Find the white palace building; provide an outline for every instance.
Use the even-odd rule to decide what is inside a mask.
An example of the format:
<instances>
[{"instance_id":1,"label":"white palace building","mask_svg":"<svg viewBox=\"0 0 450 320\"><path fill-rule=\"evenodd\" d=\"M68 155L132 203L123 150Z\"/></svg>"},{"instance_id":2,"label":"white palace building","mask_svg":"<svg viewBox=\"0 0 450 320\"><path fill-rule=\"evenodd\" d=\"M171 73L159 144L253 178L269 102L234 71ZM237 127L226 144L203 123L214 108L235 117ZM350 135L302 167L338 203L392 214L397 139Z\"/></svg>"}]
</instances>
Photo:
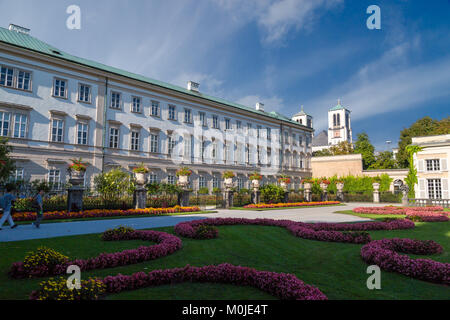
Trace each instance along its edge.
<instances>
[{"instance_id":1,"label":"white palace building","mask_svg":"<svg viewBox=\"0 0 450 320\"><path fill-rule=\"evenodd\" d=\"M68 181L67 168L73 158L81 158L90 164L86 176L89 185L96 174L118 167L130 170L142 162L151 170L150 182L176 183L175 172L181 166L189 166L193 171L191 182L194 189L202 187L222 187L221 174L228 169L236 173L238 188L249 187L248 174L256 170L263 174L265 182L275 182L281 173L293 178L293 188L298 188L303 177L311 177L312 118L303 112L291 119L275 112L264 112L264 104L258 103L254 109L203 94L196 83L189 82L187 88L175 86L68 54L31 36L29 30L12 24L8 29L0 28L0 136L7 137L13 148L12 156L15 160L17 169L13 179L28 180L42 179L62 185Z\"/></svg>"}]
</instances>

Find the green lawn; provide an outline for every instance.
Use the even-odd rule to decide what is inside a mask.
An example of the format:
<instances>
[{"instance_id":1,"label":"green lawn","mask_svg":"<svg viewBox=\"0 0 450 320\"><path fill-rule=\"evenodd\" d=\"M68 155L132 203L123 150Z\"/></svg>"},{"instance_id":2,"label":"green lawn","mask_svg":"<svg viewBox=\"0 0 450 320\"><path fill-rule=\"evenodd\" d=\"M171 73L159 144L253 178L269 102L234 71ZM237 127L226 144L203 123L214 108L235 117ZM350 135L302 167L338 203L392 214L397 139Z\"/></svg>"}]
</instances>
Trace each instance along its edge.
<instances>
[{"instance_id":1,"label":"green lawn","mask_svg":"<svg viewBox=\"0 0 450 320\"><path fill-rule=\"evenodd\" d=\"M103 277L120 273L131 274L135 272L178 267L182 267L188 264L196 266L225 263L252 267L262 270L291 273L309 284L315 285L331 299L450 299L450 291L447 287L413 279L394 273L382 272L381 282L382 290L368 290L365 285L369 275L365 273L367 266L360 257L361 245L313 241L294 237L284 228L265 226L221 226L219 238L211 240L196 240L183 238L183 248L171 255L155 260L130 266L87 272L82 274L82 278L93 276ZM102 242L98 234L6 243L0 243L0 299L26 299L31 291L36 289L41 279L16 280L8 278L7 273L11 263L22 260L26 252L43 245L53 248L70 257L87 258L103 252L112 252L149 244L143 241ZM192 299L196 300L217 299L273 299L269 295L253 288L219 284L199 283L186 283L174 285L149 288L108 296L107 299ZM427 257L437 261L450 262L450 222L443 223L417 223L414 230L380 231L370 232L373 239L404 237L426 240L431 239L440 243L444 248L444 254ZM155 229L172 233L173 227Z\"/></svg>"}]
</instances>

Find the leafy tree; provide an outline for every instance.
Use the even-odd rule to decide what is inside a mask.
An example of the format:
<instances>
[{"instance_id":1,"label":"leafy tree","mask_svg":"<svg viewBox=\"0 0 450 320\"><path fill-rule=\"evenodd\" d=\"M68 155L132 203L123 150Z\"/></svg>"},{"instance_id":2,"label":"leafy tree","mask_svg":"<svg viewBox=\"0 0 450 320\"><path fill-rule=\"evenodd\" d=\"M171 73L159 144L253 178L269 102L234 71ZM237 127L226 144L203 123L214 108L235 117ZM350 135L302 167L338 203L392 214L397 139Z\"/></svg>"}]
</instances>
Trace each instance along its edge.
<instances>
[{"instance_id":1,"label":"leafy tree","mask_svg":"<svg viewBox=\"0 0 450 320\"><path fill-rule=\"evenodd\" d=\"M261 195L261 199L263 203L280 203L282 200L284 196L284 190L282 187L272 184L266 184L260 188Z\"/></svg>"},{"instance_id":2,"label":"leafy tree","mask_svg":"<svg viewBox=\"0 0 450 320\"><path fill-rule=\"evenodd\" d=\"M374 152L375 150L374 146L371 143L368 136L365 132L364 132L357 135L357 140L355 144L354 152L362 155L363 167L364 170L369 168L370 166L374 164L375 160Z\"/></svg>"},{"instance_id":3,"label":"leafy tree","mask_svg":"<svg viewBox=\"0 0 450 320\"><path fill-rule=\"evenodd\" d=\"M0 184L3 184L7 182L12 173L15 168L14 162L9 156L10 152L12 151L12 147L7 144L8 140L6 138L0 137Z\"/></svg>"},{"instance_id":4,"label":"leafy tree","mask_svg":"<svg viewBox=\"0 0 450 320\"><path fill-rule=\"evenodd\" d=\"M312 156L314 157L331 156L333 155L329 149L327 149L329 148L313 152Z\"/></svg>"},{"instance_id":5,"label":"leafy tree","mask_svg":"<svg viewBox=\"0 0 450 320\"><path fill-rule=\"evenodd\" d=\"M406 176L405 181L409 187L409 191L408 195L411 199L415 197L415 186L418 182L417 175L417 170L414 166L413 157L414 159L414 154L422 150L422 148L418 146L412 145L410 145L406 147L406 151L409 155L409 171L407 177Z\"/></svg>"},{"instance_id":6,"label":"leafy tree","mask_svg":"<svg viewBox=\"0 0 450 320\"><path fill-rule=\"evenodd\" d=\"M405 148L412 143L412 137L422 136L426 136L444 134L450 134L450 117L445 118L439 121L428 117L428 116L418 120L408 128L401 131L400 135L400 139L398 145L399 150L397 156L397 162L399 167L404 168L410 167L409 166L410 155Z\"/></svg>"},{"instance_id":7,"label":"leafy tree","mask_svg":"<svg viewBox=\"0 0 450 320\"><path fill-rule=\"evenodd\" d=\"M369 168L370 169L392 169L396 168L396 162L393 156L393 153L389 151L385 151L380 153L376 156L375 161Z\"/></svg>"},{"instance_id":8,"label":"leafy tree","mask_svg":"<svg viewBox=\"0 0 450 320\"><path fill-rule=\"evenodd\" d=\"M353 146L352 144L347 141L342 141L335 145L330 147L330 152L334 155L345 155L352 154L354 153Z\"/></svg>"},{"instance_id":9,"label":"leafy tree","mask_svg":"<svg viewBox=\"0 0 450 320\"><path fill-rule=\"evenodd\" d=\"M112 169L114 170L97 175L94 179L94 187L97 192L106 200L115 200L127 193L132 193L133 186L132 179L130 174L119 169Z\"/></svg>"}]
</instances>

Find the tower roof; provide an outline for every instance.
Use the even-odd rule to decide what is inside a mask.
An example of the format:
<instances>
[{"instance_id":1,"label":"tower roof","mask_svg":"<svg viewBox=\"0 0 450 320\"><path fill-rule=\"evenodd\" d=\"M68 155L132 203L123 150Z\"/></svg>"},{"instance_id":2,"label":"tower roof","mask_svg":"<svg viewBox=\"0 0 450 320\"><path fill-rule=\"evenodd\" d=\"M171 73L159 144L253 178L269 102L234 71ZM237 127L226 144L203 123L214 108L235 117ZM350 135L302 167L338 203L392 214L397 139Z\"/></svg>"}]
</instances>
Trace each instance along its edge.
<instances>
[{"instance_id":1,"label":"tower roof","mask_svg":"<svg viewBox=\"0 0 450 320\"><path fill-rule=\"evenodd\" d=\"M334 107L333 107L328 111L335 111L344 109L347 110L347 108L345 108L345 107L341 105L341 101L342 100L338 99L338 104Z\"/></svg>"},{"instance_id":2,"label":"tower roof","mask_svg":"<svg viewBox=\"0 0 450 320\"><path fill-rule=\"evenodd\" d=\"M293 117L302 116L308 115L304 112L304 108L302 104L301 109L301 111L295 114Z\"/></svg>"}]
</instances>

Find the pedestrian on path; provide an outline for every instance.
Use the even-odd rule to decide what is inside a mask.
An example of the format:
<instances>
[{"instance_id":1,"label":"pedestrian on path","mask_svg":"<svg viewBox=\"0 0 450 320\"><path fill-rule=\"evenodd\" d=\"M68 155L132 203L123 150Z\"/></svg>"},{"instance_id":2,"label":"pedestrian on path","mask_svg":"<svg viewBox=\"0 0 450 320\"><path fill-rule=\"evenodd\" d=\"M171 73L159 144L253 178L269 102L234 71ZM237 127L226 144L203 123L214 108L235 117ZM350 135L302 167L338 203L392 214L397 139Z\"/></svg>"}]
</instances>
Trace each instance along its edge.
<instances>
[{"instance_id":1,"label":"pedestrian on path","mask_svg":"<svg viewBox=\"0 0 450 320\"><path fill-rule=\"evenodd\" d=\"M36 196L33 199L33 208L36 212L36 221L32 223L36 228L40 228L40 224L43 217L43 201L42 197L44 194L44 190L42 189L40 189Z\"/></svg>"},{"instance_id":2,"label":"pedestrian on path","mask_svg":"<svg viewBox=\"0 0 450 320\"><path fill-rule=\"evenodd\" d=\"M17 224L15 224L12 218L11 213L12 207L16 199L15 195L10 194L13 189L12 185L7 185L6 187L6 191L5 195L1 198L0 203L3 209L3 215L1 219L0 220L0 230L2 230L2 226L7 220L10 226L12 230L17 227Z\"/></svg>"}]
</instances>

